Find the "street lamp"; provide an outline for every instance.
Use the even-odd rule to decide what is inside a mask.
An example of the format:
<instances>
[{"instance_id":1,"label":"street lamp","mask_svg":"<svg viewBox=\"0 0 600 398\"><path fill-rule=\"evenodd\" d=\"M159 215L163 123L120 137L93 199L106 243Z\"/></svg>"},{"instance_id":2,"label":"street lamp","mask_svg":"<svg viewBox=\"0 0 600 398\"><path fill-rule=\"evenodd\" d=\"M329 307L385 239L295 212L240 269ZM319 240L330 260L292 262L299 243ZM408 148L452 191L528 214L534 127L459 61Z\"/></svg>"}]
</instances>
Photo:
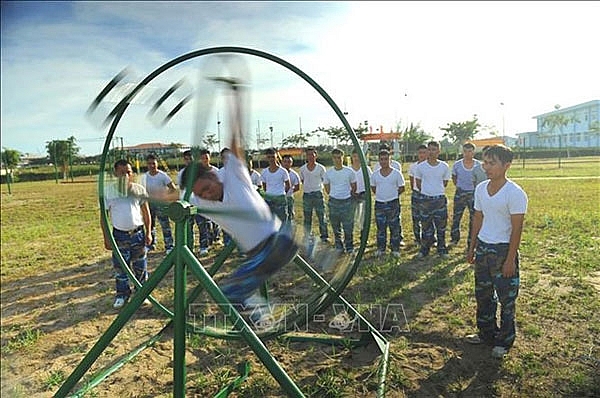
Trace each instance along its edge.
<instances>
[{"instance_id":1,"label":"street lamp","mask_svg":"<svg viewBox=\"0 0 600 398\"><path fill-rule=\"evenodd\" d=\"M505 139L505 121L504 106L504 102L500 102L500 104L502 108L502 137L504 144L506 144Z\"/></svg>"},{"instance_id":2,"label":"street lamp","mask_svg":"<svg viewBox=\"0 0 600 398\"><path fill-rule=\"evenodd\" d=\"M271 148L273 148L274 147L273 142L273 127L272 124L269 128L270 132L270 140Z\"/></svg>"},{"instance_id":3,"label":"street lamp","mask_svg":"<svg viewBox=\"0 0 600 398\"><path fill-rule=\"evenodd\" d=\"M218 148L219 152L221 151L221 147L220 126L221 122L219 117L219 113L217 113L217 132L218 144Z\"/></svg>"}]
</instances>

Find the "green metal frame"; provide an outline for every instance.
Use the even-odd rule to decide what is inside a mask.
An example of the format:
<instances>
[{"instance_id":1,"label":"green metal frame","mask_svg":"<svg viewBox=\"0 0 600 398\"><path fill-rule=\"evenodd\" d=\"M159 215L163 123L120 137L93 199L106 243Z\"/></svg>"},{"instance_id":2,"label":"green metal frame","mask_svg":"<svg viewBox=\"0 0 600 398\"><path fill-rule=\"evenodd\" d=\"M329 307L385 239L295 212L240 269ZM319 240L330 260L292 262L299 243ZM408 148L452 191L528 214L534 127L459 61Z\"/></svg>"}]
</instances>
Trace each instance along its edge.
<instances>
[{"instance_id":1,"label":"green metal frame","mask_svg":"<svg viewBox=\"0 0 600 398\"><path fill-rule=\"evenodd\" d=\"M262 340L280 336L292 340L361 345L374 341L382 354L379 367L379 381L378 396L385 396L385 379L389 354L389 344L383 336L342 297L341 293L354 275L364 252L369 231L371 214L371 199L370 190L366 191L364 223L361 230L360 245L351 265L347 267L342 277L330 284L299 255L293 261L319 286L319 290L308 299L307 314L296 314L295 324L301 326L304 320L328 307L334 302L339 302L370 331L358 340L344 338L325 338L321 336L301 336L290 333L282 327L255 333L223 294L212 278L234 249L233 243L221 251L208 271L201 265L188 246L188 219L198 210L184 201L177 201L169 206L169 217L175 221L175 246L143 285L138 282L120 254L110 231L103 195L104 189L104 172L112 138L119 122L132 99L152 80L165 71L180 63L202 55L225 53L238 53L256 56L278 63L299 76L311 85L326 100L349 132L355 148L360 148L360 143L341 110L323 89L301 70L283 60L268 53L241 47L217 47L192 52L178 57L158 68L139 83L113 110L114 118L105 142L100 168L99 185L99 198L103 227L108 233L113 248L121 265L125 269L138 291L121 311L117 317L59 389L55 396L64 397L70 392L139 307L146 298L150 299L154 307L171 319L160 332L106 369L97 373L74 396L81 396L157 340L167 328L174 327L173 396L185 397L186 370L185 365L185 334L191 332L224 339L244 339L289 396L300 397L304 395L265 347ZM235 320L232 330L197 329L185 320L188 305L205 289L223 313ZM152 292L172 267L174 267L174 310L170 311L151 296ZM226 396L246 378L249 370L247 365L238 379L217 394L218 397ZM189 269L200 282L186 298L187 275ZM358 150L364 179L368 187L369 180L364 154Z\"/></svg>"}]
</instances>

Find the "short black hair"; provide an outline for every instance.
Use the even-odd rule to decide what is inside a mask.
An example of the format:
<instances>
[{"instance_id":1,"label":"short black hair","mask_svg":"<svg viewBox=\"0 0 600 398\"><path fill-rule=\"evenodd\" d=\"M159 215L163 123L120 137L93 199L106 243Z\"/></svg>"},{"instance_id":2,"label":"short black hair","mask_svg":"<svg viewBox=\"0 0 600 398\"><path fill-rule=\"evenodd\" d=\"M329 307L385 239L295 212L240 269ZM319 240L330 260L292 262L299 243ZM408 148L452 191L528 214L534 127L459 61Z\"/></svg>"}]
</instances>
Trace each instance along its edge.
<instances>
[{"instance_id":1,"label":"short black hair","mask_svg":"<svg viewBox=\"0 0 600 398\"><path fill-rule=\"evenodd\" d=\"M129 161L126 159L118 159L114 164L114 170L121 166L125 166L130 165Z\"/></svg>"},{"instance_id":2,"label":"short black hair","mask_svg":"<svg viewBox=\"0 0 600 398\"><path fill-rule=\"evenodd\" d=\"M417 148L417 150L423 149L427 149L427 146L424 144L420 144Z\"/></svg>"},{"instance_id":3,"label":"short black hair","mask_svg":"<svg viewBox=\"0 0 600 398\"><path fill-rule=\"evenodd\" d=\"M504 145L500 144L496 144L491 146L484 152L484 156L494 158L498 160L503 164L512 163L514 155L511 149Z\"/></svg>"},{"instance_id":4,"label":"short black hair","mask_svg":"<svg viewBox=\"0 0 600 398\"><path fill-rule=\"evenodd\" d=\"M157 156L155 154L151 153L146 156L146 161L157 160L158 160Z\"/></svg>"},{"instance_id":5,"label":"short black hair","mask_svg":"<svg viewBox=\"0 0 600 398\"><path fill-rule=\"evenodd\" d=\"M185 189L189 180L191 177L192 185L200 178L213 178L218 179L217 175L213 169L204 165L200 163L192 163L187 167L183 170L181 178L181 184L180 188Z\"/></svg>"},{"instance_id":6,"label":"short black hair","mask_svg":"<svg viewBox=\"0 0 600 398\"><path fill-rule=\"evenodd\" d=\"M190 150L186 150L182 153L183 157L192 157L192 151Z\"/></svg>"}]
</instances>

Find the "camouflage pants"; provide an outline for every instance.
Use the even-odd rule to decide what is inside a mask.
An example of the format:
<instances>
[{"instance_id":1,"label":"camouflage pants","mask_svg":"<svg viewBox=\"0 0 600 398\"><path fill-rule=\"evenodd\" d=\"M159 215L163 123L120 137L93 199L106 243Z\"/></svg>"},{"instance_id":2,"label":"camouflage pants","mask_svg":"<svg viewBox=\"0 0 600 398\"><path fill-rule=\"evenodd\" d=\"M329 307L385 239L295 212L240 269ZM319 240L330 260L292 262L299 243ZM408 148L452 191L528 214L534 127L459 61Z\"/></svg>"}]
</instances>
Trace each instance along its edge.
<instances>
[{"instance_id":1,"label":"camouflage pants","mask_svg":"<svg viewBox=\"0 0 600 398\"><path fill-rule=\"evenodd\" d=\"M165 249L170 249L174 247L172 232L169 218L166 213L166 209L159 206L151 205L150 207L150 211L152 222L152 241L151 246L156 246L157 241L156 236L157 236L156 223L157 218L161 226L164 241Z\"/></svg>"},{"instance_id":2,"label":"camouflage pants","mask_svg":"<svg viewBox=\"0 0 600 398\"><path fill-rule=\"evenodd\" d=\"M453 215L451 230L451 242L458 242L460 239L460 223L465 209L468 209L469 213L469 226L467 234L467 245L470 245L470 234L474 211L474 191L468 191L457 188L454 196Z\"/></svg>"},{"instance_id":3,"label":"camouflage pants","mask_svg":"<svg viewBox=\"0 0 600 398\"><path fill-rule=\"evenodd\" d=\"M392 251L398 252L400 249L400 242L401 238L400 231L400 206L399 199L398 199L387 202L375 202L375 214L377 229L377 249L381 251L386 251L387 231L389 227L390 232L390 246Z\"/></svg>"},{"instance_id":4,"label":"camouflage pants","mask_svg":"<svg viewBox=\"0 0 600 398\"><path fill-rule=\"evenodd\" d=\"M329 217L334 235L335 245L336 249L341 250L351 251L353 250L354 210L352 200L351 198L341 200L329 197ZM342 229L344 236L342 243Z\"/></svg>"},{"instance_id":5,"label":"camouflage pants","mask_svg":"<svg viewBox=\"0 0 600 398\"><path fill-rule=\"evenodd\" d=\"M502 267L508 251L508 244L488 244L479 240L476 249L475 272L475 295L477 303L477 310L476 319L480 337L490 344L507 348L512 347L516 336L515 315L515 306L520 284L518 252L516 260L517 267L515 276L507 278L502 275ZM496 317L498 301L501 305L500 320L499 328Z\"/></svg>"},{"instance_id":6,"label":"camouflage pants","mask_svg":"<svg viewBox=\"0 0 600 398\"><path fill-rule=\"evenodd\" d=\"M145 244L145 234L142 228L133 233L113 229L113 235L119 251L125 262L132 270L137 280L142 284L148 279L147 264L147 260ZM113 252L112 261L115 272L116 284L116 297L128 298L131 294L131 290L127 273L122 267L117 255Z\"/></svg>"},{"instance_id":7,"label":"camouflage pants","mask_svg":"<svg viewBox=\"0 0 600 398\"><path fill-rule=\"evenodd\" d=\"M411 196L411 214L413 230L413 234L417 245L421 245L422 235L422 206L423 196L417 191L412 191Z\"/></svg>"},{"instance_id":8,"label":"camouflage pants","mask_svg":"<svg viewBox=\"0 0 600 398\"><path fill-rule=\"evenodd\" d=\"M287 202L287 213L289 221L294 220L295 216L294 203L295 205L295 198L292 196L286 196Z\"/></svg>"},{"instance_id":9,"label":"camouflage pants","mask_svg":"<svg viewBox=\"0 0 600 398\"><path fill-rule=\"evenodd\" d=\"M303 206L304 228L305 236L309 236L311 234L312 226L312 219L313 209L316 214L318 221L320 236L322 240L328 239L328 234L325 213L324 201L322 192L318 191L314 192L303 193Z\"/></svg>"},{"instance_id":10,"label":"camouflage pants","mask_svg":"<svg viewBox=\"0 0 600 398\"><path fill-rule=\"evenodd\" d=\"M275 196L266 195L265 200L271 210L271 212L275 215L284 223L288 222L287 200L285 195L281 195Z\"/></svg>"},{"instance_id":11,"label":"camouflage pants","mask_svg":"<svg viewBox=\"0 0 600 398\"><path fill-rule=\"evenodd\" d=\"M420 250L423 255L428 255L431 247L435 241L434 234L437 234L437 250L439 254L447 253L445 238L448 214L447 207L447 198L443 195L438 197L423 196L421 218L422 226L423 230L422 235L421 249Z\"/></svg>"}]
</instances>

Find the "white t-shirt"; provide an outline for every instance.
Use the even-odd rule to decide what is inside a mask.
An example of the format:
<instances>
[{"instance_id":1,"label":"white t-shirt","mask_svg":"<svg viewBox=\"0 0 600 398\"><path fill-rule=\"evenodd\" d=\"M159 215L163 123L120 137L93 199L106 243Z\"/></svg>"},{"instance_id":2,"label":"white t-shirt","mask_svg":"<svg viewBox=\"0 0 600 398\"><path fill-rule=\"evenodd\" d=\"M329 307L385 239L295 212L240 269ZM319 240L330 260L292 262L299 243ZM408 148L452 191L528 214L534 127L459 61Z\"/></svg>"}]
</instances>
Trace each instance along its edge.
<instances>
[{"instance_id":1,"label":"white t-shirt","mask_svg":"<svg viewBox=\"0 0 600 398\"><path fill-rule=\"evenodd\" d=\"M129 231L145 224L141 212L141 205L147 201L148 197L146 189L141 185L136 183L132 183L126 196L118 190L118 181L106 186L104 199L106 208L109 212L111 224L117 229L124 231Z\"/></svg>"},{"instance_id":2,"label":"white t-shirt","mask_svg":"<svg viewBox=\"0 0 600 398\"><path fill-rule=\"evenodd\" d=\"M419 192L419 190L416 183L415 170L416 167L420 162L417 161L410 164L408 171L408 173L409 177L413 177L413 183L412 190L418 192Z\"/></svg>"},{"instance_id":3,"label":"white t-shirt","mask_svg":"<svg viewBox=\"0 0 600 398\"><path fill-rule=\"evenodd\" d=\"M392 200L397 199L399 194L398 189L406 184L402 174L397 169L393 168L389 175L385 176L382 175L380 170L374 172L371 177L371 186L376 188L375 195L375 200L381 202L388 202Z\"/></svg>"},{"instance_id":4,"label":"white t-shirt","mask_svg":"<svg viewBox=\"0 0 600 398\"><path fill-rule=\"evenodd\" d=\"M258 189L258 188L262 187L262 181L260 173L254 169L253 168L250 172L250 176L252 184Z\"/></svg>"},{"instance_id":5,"label":"white t-shirt","mask_svg":"<svg viewBox=\"0 0 600 398\"><path fill-rule=\"evenodd\" d=\"M359 167L359 169L355 171L354 167L351 167L354 172L355 172L357 180L357 188L356 193L362 193L366 190L364 178L362 170L363 169ZM371 178L373 172L369 166L366 166L368 176Z\"/></svg>"},{"instance_id":6,"label":"white t-shirt","mask_svg":"<svg viewBox=\"0 0 600 398\"><path fill-rule=\"evenodd\" d=\"M527 210L528 200L527 195L519 185L508 179L503 187L491 197L488 192L489 179L481 183L475 188L474 199L474 209L483 212L483 221L481 229L477 237L484 242L491 244L502 243L509 243L512 229L511 220L511 215L516 214L525 214Z\"/></svg>"},{"instance_id":7,"label":"white t-shirt","mask_svg":"<svg viewBox=\"0 0 600 398\"><path fill-rule=\"evenodd\" d=\"M356 174L350 167L342 166L341 170L337 170L333 167L326 171L323 182L326 185L330 185L330 190L329 197L341 200L351 198L351 183L356 183Z\"/></svg>"},{"instance_id":8,"label":"white t-shirt","mask_svg":"<svg viewBox=\"0 0 600 398\"><path fill-rule=\"evenodd\" d=\"M398 161L391 159L390 159L390 166L400 171L401 173L402 169L401 165ZM375 166L374 164L373 172L374 172L378 171L381 167L380 163L378 162L376 162Z\"/></svg>"},{"instance_id":9,"label":"white t-shirt","mask_svg":"<svg viewBox=\"0 0 600 398\"><path fill-rule=\"evenodd\" d=\"M154 176L147 172L144 175L141 181L142 185L144 186L149 196L152 197L159 195L162 193L164 193L168 186L172 181L168 174L161 170L157 170L158 172Z\"/></svg>"},{"instance_id":10,"label":"white t-shirt","mask_svg":"<svg viewBox=\"0 0 600 398\"><path fill-rule=\"evenodd\" d=\"M201 214L215 222L228 233L244 252L251 250L271 235L279 230L281 222L277 217L273 216L267 204L253 186L246 165L233 154L227 153L228 158L225 166L220 170L223 186L223 201L206 200L195 196L189 201L198 207ZM211 213L203 213L202 210L210 210Z\"/></svg>"},{"instance_id":11,"label":"white t-shirt","mask_svg":"<svg viewBox=\"0 0 600 398\"><path fill-rule=\"evenodd\" d=\"M447 163L439 160L437 165L431 166L427 160L418 164L415 168L414 172L417 179L421 179L421 188L420 192L424 195L429 196L439 196L445 194L445 190L444 181L447 181L451 179L451 172Z\"/></svg>"},{"instance_id":12,"label":"white t-shirt","mask_svg":"<svg viewBox=\"0 0 600 398\"><path fill-rule=\"evenodd\" d=\"M265 193L269 195L278 196L286 194L285 189L285 181L290 181L289 173L284 168L278 165L278 169L274 172L271 172L268 167L264 169L261 174L261 180L266 184L266 188Z\"/></svg>"},{"instance_id":13,"label":"white t-shirt","mask_svg":"<svg viewBox=\"0 0 600 398\"><path fill-rule=\"evenodd\" d=\"M288 172L290 180L290 189L285 194L289 197L293 196L294 192L294 186L299 185L300 183L300 178L297 172L290 168Z\"/></svg>"},{"instance_id":14,"label":"white t-shirt","mask_svg":"<svg viewBox=\"0 0 600 398\"><path fill-rule=\"evenodd\" d=\"M323 189L323 181L326 171L325 167L321 163L316 163L315 167L312 171L308 169L307 164L302 165L299 171L301 181L303 185L303 193L317 192L321 192Z\"/></svg>"}]
</instances>

